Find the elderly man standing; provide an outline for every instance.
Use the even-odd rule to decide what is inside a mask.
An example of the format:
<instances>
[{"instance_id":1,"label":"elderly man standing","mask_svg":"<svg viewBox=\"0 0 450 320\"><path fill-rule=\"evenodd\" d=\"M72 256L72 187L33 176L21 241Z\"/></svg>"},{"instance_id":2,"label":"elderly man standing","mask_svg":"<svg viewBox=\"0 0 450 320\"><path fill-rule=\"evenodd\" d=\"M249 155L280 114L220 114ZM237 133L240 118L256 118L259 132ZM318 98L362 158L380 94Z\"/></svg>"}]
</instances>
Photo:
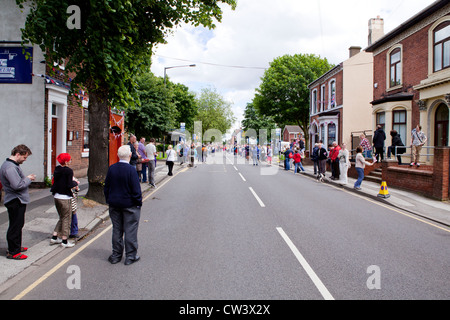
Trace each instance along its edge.
<instances>
[{"instance_id":1,"label":"elderly man standing","mask_svg":"<svg viewBox=\"0 0 450 320\"><path fill-rule=\"evenodd\" d=\"M106 201L109 205L109 213L113 225L112 244L112 254L108 259L110 263L115 264L121 261L124 249L126 257L125 261L125 265L129 265L139 260L141 258L137 255L138 245L137 237L142 203L142 196L141 189L137 172L133 166L129 164L132 154L130 147L126 145L119 148L118 153L120 161L109 168L105 183L104 192Z\"/></svg>"},{"instance_id":2,"label":"elderly man standing","mask_svg":"<svg viewBox=\"0 0 450 320\"><path fill-rule=\"evenodd\" d=\"M8 250L7 259L23 260L28 257L21 252L27 251L27 247L22 247L22 231L25 221L25 217L26 207L30 200L28 189L31 183L37 177L33 174L25 177L19 165L24 163L32 153L30 149L24 145L19 145L12 150L11 155L3 164L0 169L0 179L5 192L4 204L8 211L9 219L9 227L7 233Z\"/></svg>"}]
</instances>

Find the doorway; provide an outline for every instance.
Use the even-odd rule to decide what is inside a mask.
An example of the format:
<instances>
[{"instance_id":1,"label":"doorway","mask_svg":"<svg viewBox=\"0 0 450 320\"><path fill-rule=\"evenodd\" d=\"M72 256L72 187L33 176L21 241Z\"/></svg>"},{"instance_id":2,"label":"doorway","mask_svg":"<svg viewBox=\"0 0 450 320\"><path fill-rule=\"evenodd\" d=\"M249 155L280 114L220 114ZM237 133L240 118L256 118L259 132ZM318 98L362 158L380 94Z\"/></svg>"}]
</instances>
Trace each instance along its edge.
<instances>
[{"instance_id":1,"label":"doorway","mask_svg":"<svg viewBox=\"0 0 450 320\"><path fill-rule=\"evenodd\" d=\"M449 110L447 105L442 103L439 106L436 111L435 118L435 147L444 147L448 146L448 141L449 119Z\"/></svg>"},{"instance_id":2,"label":"doorway","mask_svg":"<svg viewBox=\"0 0 450 320\"><path fill-rule=\"evenodd\" d=\"M52 118L51 140L51 172L53 173L56 167L57 147L57 125L58 123L57 118Z\"/></svg>"}]
</instances>

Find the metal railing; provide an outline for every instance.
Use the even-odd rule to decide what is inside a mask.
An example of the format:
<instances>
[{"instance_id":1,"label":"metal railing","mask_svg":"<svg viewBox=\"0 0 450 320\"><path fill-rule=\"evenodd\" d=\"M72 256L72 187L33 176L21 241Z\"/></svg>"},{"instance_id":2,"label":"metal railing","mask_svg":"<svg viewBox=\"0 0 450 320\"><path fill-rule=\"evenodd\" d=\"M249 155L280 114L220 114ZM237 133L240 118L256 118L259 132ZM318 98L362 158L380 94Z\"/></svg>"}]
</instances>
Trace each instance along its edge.
<instances>
[{"instance_id":1,"label":"metal railing","mask_svg":"<svg viewBox=\"0 0 450 320\"><path fill-rule=\"evenodd\" d=\"M412 159L412 147L410 146L395 146L395 154L394 152L392 153L393 157L397 157L398 156L407 158ZM424 146L423 145L422 150L426 150L426 153L422 152L420 154L421 158L426 156L427 161L430 161L431 159L434 155L434 151L436 147L432 146ZM356 149L353 149L349 151L351 156L350 158L354 160L356 157ZM366 159L373 159L376 154L375 153L373 149L371 152L372 157L366 157ZM385 147L383 152L384 154L384 159L387 159L387 149L389 149ZM398 154L399 149L407 150L402 154Z\"/></svg>"}]
</instances>

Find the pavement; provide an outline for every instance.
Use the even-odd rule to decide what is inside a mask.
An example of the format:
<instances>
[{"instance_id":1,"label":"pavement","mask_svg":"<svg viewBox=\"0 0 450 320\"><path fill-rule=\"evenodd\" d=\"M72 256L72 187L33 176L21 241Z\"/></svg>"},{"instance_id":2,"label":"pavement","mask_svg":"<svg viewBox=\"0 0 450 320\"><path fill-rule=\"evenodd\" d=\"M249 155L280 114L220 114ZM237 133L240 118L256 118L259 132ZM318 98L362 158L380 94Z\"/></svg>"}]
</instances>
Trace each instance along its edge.
<instances>
[{"instance_id":1,"label":"pavement","mask_svg":"<svg viewBox=\"0 0 450 320\"><path fill-rule=\"evenodd\" d=\"M6 239L6 234L9 224L8 213L2 202L0 205L0 294L10 286L14 284L14 281L7 281L16 277L26 269L32 269L40 265L40 260L46 257L51 259L52 256L63 250L76 250L77 246L70 248L63 248L58 245L50 245L50 239L56 224L59 220L53 198L48 188L44 189L39 189L29 188L31 202L27 207L25 223L23 230L22 240L22 245L29 248L25 254L29 257L24 260L18 261L6 259L7 244ZM106 222L109 218L108 206L91 201L84 198L88 188L88 181L85 176L84 178L79 178L81 191L79 192L77 213L79 230L79 237L75 242L82 242L85 237L93 230L100 225ZM155 182L157 186L163 182L168 176L168 171L165 161L159 161L155 170ZM141 183L142 192L144 197L154 189L147 183ZM173 170L174 174L186 167L186 165L181 166L176 164Z\"/></svg>"},{"instance_id":2,"label":"pavement","mask_svg":"<svg viewBox=\"0 0 450 320\"><path fill-rule=\"evenodd\" d=\"M342 189L371 199L402 210L419 217L450 227L450 201L441 201L425 197L416 193L401 189L388 187L388 198L378 196L381 194L385 195L387 193L381 191L381 185L377 183L365 180L363 181L361 190L354 190L354 183L358 180L350 177L349 176L347 185L342 185L340 181L330 180L331 172L327 172L326 177L323 183L329 184L334 187ZM297 175L304 175L310 178L317 180L314 171L313 166L304 166L306 172Z\"/></svg>"},{"instance_id":3,"label":"pavement","mask_svg":"<svg viewBox=\"0 0 450 320\"><path fill-rule=\"evenodd\" d=\"M0 294L15 282L9 280L14 278L26 269L31 269L40 265L40 260L46 257L50 259L55 254L63 250L76 250L77 246L65 249L58 245L50 245L50 237L57 222L58 217L52 196L48 189L30 189L31 203L27 206L26 221L23 231L23 246L28 246L28 259L22 261L6 260L6 233L9 223L6 208L0 203ZM358 191L354 190L353 186L356 179L349 178L347 186L342 186L337 182L326 178L324 182L334 187L343 189L349 192L354 192L360 195L396 208L401 209L414 215L450 227L450 203L430 199L408 191L393 188L389 188L389 199L378 198L381 186L374 182L364 181L362 185L362 190ZM94 229L109 220L108 206L99 204L83 198L87 191L88 183L86 178L80 178L81 189L78 200L78 220L80 232L80 237L76 242L80 241ZM155 180L158 187L167 177L168 170L163 160L157 164ZM300 174L312 179L316 179L312 166L305 166L306 173ZM142 183L141 186L144 197L153 190L148 183ZM186 168L186 164L182 166L175 164L174 169L174 174ZM328 178L330 173L325 174Z\"/></svg>"}]
</instances>

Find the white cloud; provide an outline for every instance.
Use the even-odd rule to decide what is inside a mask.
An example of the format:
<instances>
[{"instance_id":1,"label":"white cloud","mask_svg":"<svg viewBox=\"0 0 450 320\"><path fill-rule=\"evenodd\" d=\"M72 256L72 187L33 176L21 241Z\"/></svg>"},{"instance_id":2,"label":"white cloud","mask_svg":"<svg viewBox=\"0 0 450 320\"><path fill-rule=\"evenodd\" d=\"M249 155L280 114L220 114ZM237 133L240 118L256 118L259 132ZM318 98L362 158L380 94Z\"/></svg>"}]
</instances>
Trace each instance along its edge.
<instances>
[{"instance_id":1,"label":"white cloud","mask_svg":"<svg viewBox=\"0 0 450 320\"><path fill-rule=\"evenodd\" d=\"M300 53L312 53L326 58L332 63L336 64L348 59L348 47L355 45L365 48L367 43L369 19L379 16L385 20L385 33L389 32L432 3L434 0L379 0L375 1L361 0L316 0L312 1L296 0L238 0L238 7L233 11L227 6L223 6L224 11L222 23L217 23L217 28L213 30L184 26L177 29L167 40L168 44L156 47L152 70L155 74L163 76L165 67L197 63L197 68L177 68L166 71L172 81L186 84L192 91L199 92L202 87L213 86L227 99L233 102L236 116L240 121L246 104L252 101L256 89L260 84L264 71L259 69L222 67L223 65L268 68L271 61L282 55Z\"/></svg>"}]
</instances>

